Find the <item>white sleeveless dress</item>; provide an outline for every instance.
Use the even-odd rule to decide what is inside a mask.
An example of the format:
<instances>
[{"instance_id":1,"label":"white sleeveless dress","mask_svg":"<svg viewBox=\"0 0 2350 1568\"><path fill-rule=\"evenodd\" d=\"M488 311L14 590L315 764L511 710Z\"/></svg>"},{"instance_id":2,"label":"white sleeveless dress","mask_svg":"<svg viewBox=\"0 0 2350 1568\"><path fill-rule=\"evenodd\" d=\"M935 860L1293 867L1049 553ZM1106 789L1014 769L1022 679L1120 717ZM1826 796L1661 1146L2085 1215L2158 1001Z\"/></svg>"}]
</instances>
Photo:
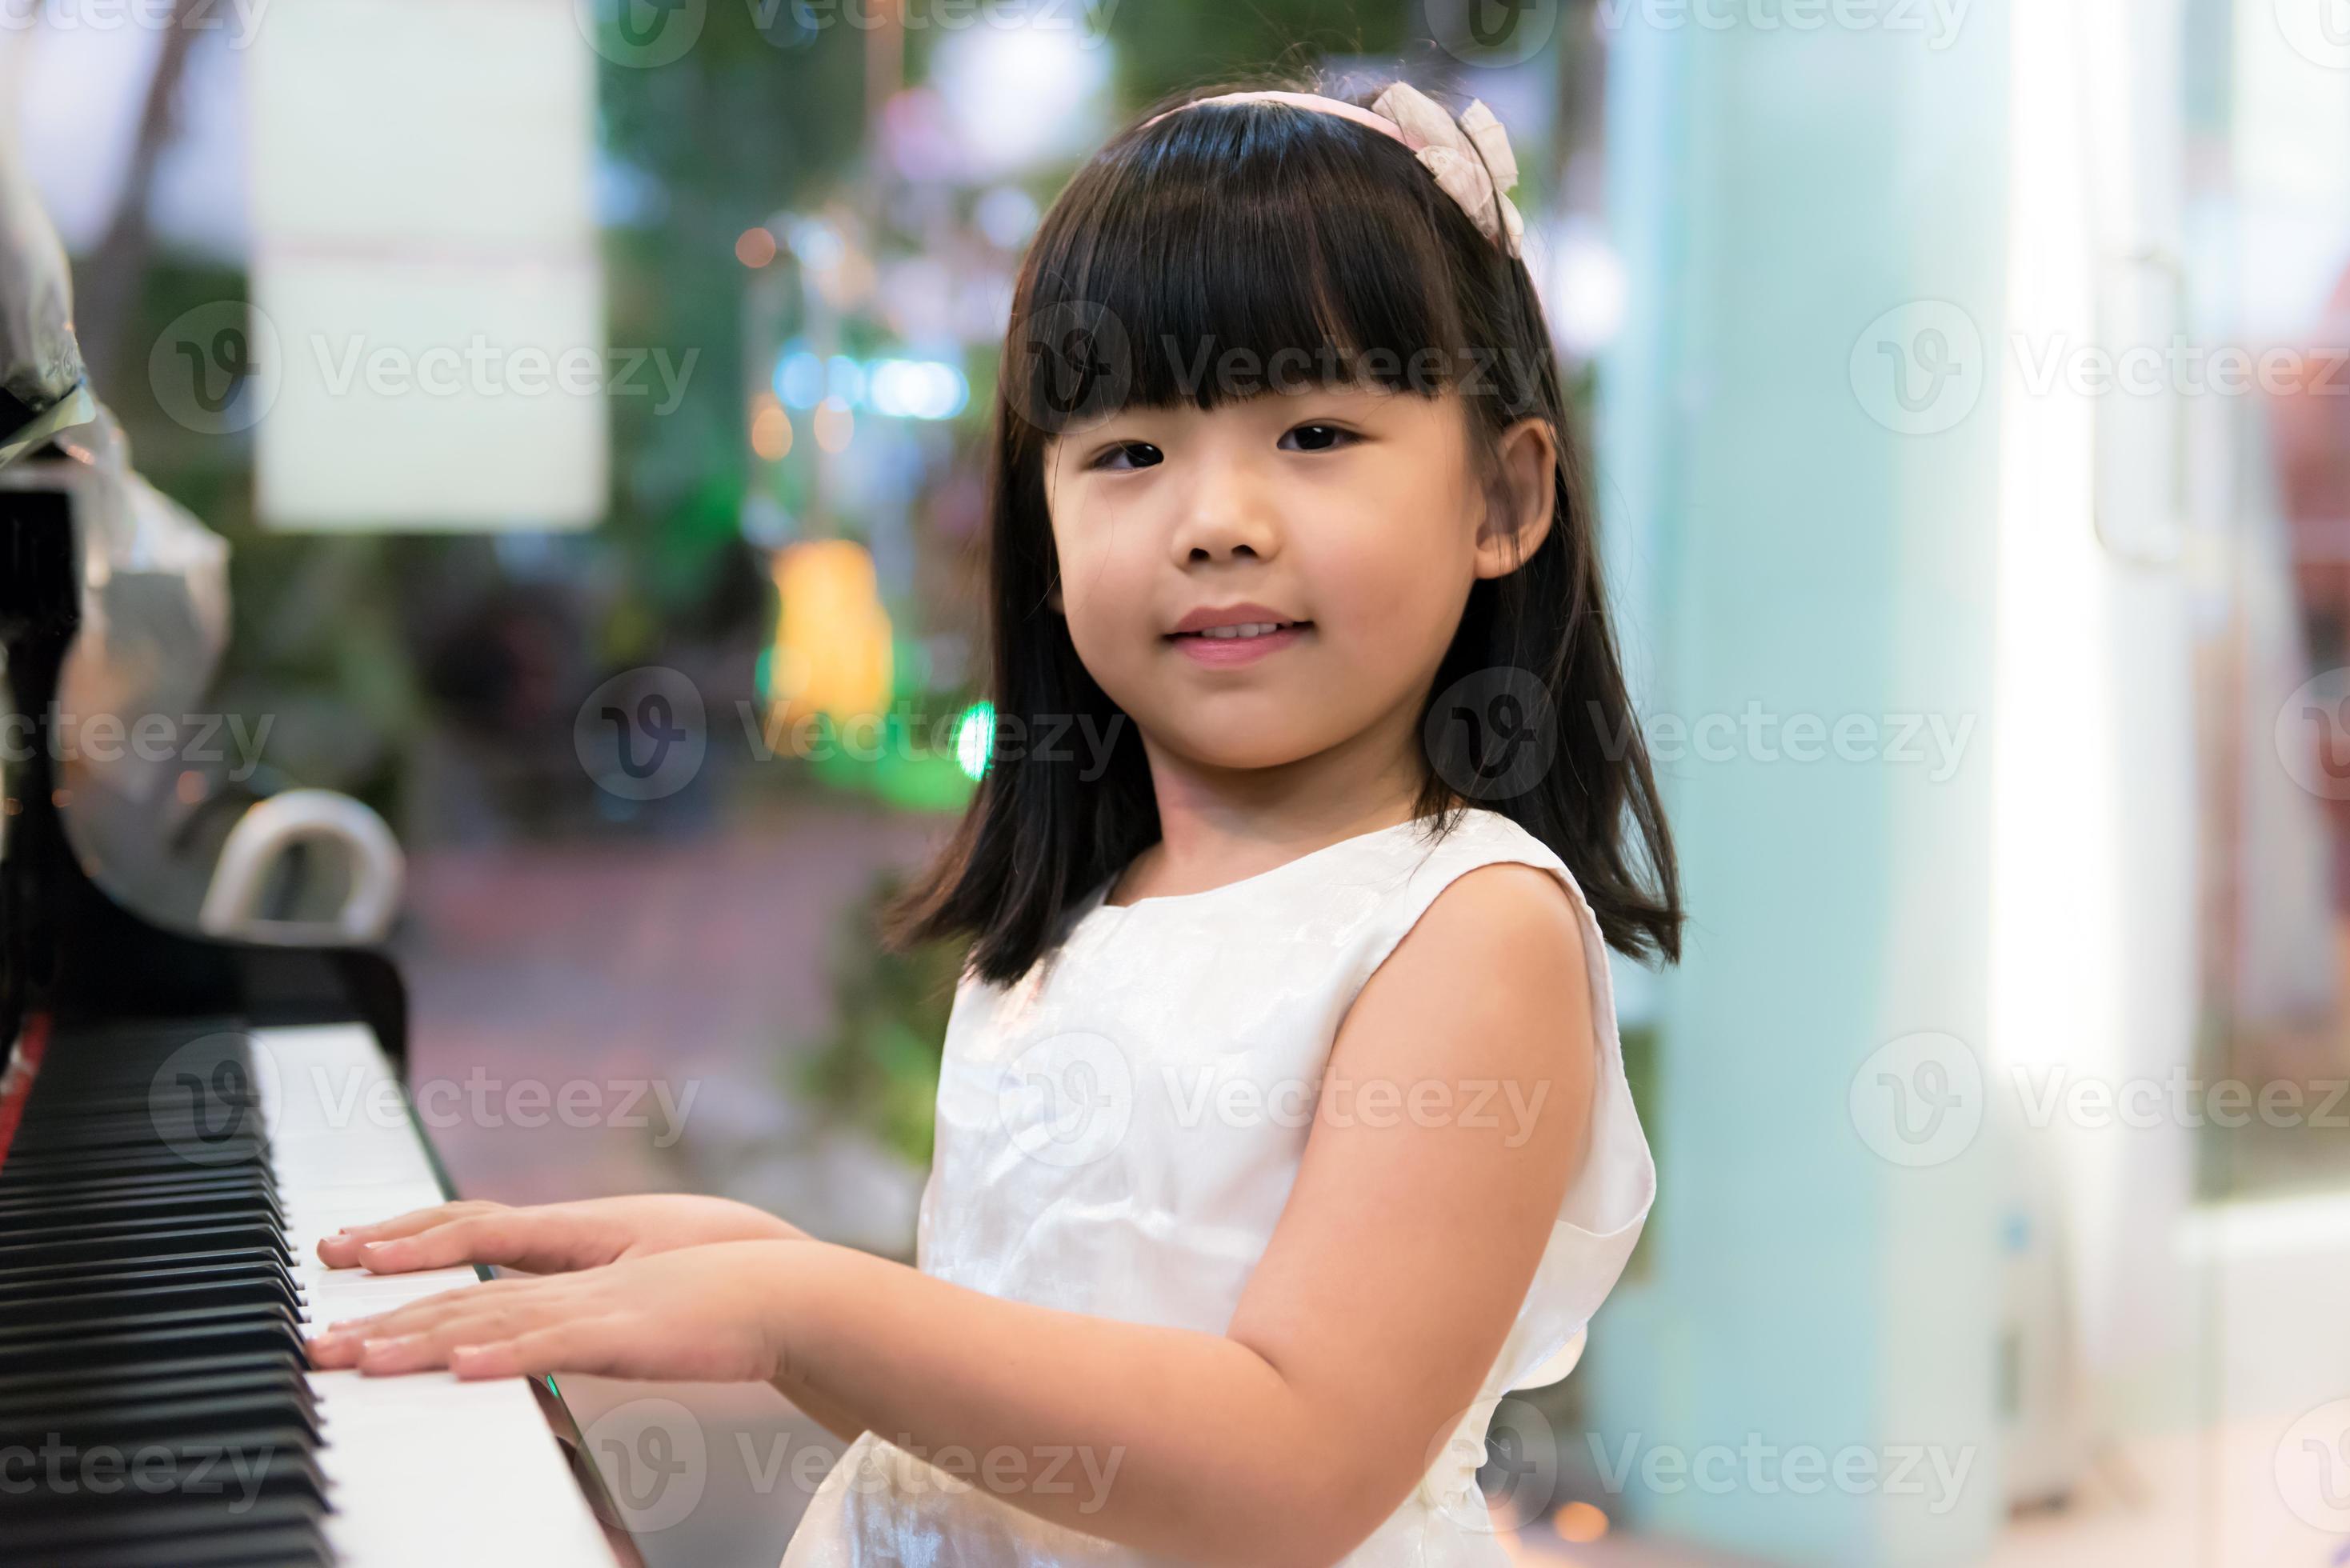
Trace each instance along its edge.
<instances>
[{"instance_id":1,"label":"white sleeveless dress","mask_svg":"<svg viewBox=\"0 0 2350 1568\"><path fill-rule=\"evenodd\" d=\"M1507 1562L1475 1479L1489 1420L1503 1393L1565 1376L1637 1241L1655 1192L1654 1165L1625 1079L1605 947L1589 907L1564 862L1507 815L1473 807L1433 846L1422 820L1343 839L1263 873L1203 892L1105 905L1110 877L1070 913L1063 945L1010 987L962 980L944 1040L933 1167L920 1206L916 1260L923 1272L993 1295L1138 1323L1223 1333L1288 1198L1310 1128L1318 1083L1340 1023L1362 986L1442 888L1468 869L1500 861L1541 865L1559 877L1580 918L1599 1065L1587 1161L1563 1201L1536 1274L1481 1394L1417 1490L1342 1563L1349 1568L1484 1568ZM868 1431L848 1448L816 1492L782 1568L1130 1568L1161 1560L1031 1516L970 1480L977 1457L949 1475ZM1088 1480L1073 1460L1061 1480L1088 1496Z\"/></svg>"}]
</instances>

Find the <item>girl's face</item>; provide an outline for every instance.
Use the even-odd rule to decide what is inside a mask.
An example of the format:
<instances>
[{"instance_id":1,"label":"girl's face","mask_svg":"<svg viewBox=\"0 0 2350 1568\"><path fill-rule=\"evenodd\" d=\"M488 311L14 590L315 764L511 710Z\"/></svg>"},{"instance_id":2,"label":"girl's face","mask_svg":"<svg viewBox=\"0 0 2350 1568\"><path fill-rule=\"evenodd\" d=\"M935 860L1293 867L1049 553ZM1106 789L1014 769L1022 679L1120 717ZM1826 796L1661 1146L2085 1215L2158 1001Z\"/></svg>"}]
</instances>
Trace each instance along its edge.
<instances>
[{"instance_id":1,"label":"girl's face","mask_svg":"<svg viewBox=\"0 0 2350 1568\"><path fill-rule=\"evenodd\" d=\"M1216 408L1136 409L1051 444L1045 455L1047 492L1062 581L1051 597L1088 672L1153 743L1207 768L1263 769L1310 757L1376 729L1390 733L1399 748L1418 743L1412 730L1476 579L1511 570L1521 551L1530 555L1550 524L1554 445L1543 421L1523 420L1503 441L1500 486L1481 483L1461 400L1347 387L1263 395ZM1189 616L1260 606L1213 619L1295 623L1294 629L1228 641L1178 632Z\"/></svg>"}]
</instances>

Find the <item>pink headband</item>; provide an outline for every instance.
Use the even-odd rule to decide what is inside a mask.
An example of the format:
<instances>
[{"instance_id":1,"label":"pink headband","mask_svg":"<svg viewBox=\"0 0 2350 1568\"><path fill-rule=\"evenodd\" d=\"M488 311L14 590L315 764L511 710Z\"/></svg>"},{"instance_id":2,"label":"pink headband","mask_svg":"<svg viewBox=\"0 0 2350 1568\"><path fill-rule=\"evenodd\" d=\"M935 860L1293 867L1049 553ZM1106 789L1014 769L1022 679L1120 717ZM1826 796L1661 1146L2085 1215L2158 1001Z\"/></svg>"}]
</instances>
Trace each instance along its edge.
<instances>
[{"instance_id":1,"label":"pink headband","mask_svg":"<svg viewBox=\"0 0 2350 1568\"><path fill-rule=\"evenodd\" d=\"M1274 101L1309 111L1331 114L1359 123L1406 146L1485 235L1514 257L1522 255L1523 219L1506 193L1518 183L1518 171L1505 130L1482 101L1472 101L1457 123L1442 108L1407 83L1395 82L1382 91L1370 109L1320 95L1284 90L1244 91L1200 99L1153 117L1149 125L1183 109L1209 105Z\"/></svg>"}]
</instances>

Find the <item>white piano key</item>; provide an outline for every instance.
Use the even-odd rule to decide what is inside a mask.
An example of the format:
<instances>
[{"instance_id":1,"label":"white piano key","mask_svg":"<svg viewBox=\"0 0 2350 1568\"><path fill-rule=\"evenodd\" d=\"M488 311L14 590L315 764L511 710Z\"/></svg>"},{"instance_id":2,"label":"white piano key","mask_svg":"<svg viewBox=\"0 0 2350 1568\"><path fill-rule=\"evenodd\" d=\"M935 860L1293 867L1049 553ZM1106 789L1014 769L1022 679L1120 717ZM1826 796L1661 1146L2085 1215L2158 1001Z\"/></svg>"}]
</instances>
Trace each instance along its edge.
<instances>
[{"instance_id":1,"label":"white piano key","mask_svg":"<svg viewBox=\"0 0 2350 1568\"><path fill-rule=\"evenodd\" d=\"M614 1557L525 1379L465 1384L445 1371L373 1378L348 1370L308 1374L318 1398L326 1444L319 1461L331 1487L328 1536L347 1568L450 1568L450 1564L536 1563L611 1564ZM313 1328L482 1282L470 1266L393 1276L325 1268L315 1251L321 1235L444 1200L417 1129L383 1086L396 1082L370 1032L358 1024L255 1030L255 1048L267 1055L259 1075L281 1198Z\"/></svg>"}]
</instances>

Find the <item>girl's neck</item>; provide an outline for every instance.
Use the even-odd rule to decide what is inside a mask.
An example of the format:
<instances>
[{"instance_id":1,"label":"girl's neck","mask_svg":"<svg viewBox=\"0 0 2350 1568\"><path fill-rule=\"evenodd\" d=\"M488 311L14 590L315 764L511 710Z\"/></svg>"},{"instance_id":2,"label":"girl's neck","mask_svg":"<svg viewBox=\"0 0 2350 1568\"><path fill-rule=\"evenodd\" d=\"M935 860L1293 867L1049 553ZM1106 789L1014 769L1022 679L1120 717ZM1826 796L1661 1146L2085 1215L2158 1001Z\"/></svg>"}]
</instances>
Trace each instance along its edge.
<instances>
[{"instance_id":1,"label":"girl's neck","mask_svg":"<svg viewBox=\"0 0 2350 1568\"><path fill-rule=\"evenodd\" d=\"M1180 897L1212 889L1261 874L1344 840L1415 820L1417 795L1357 810L1248 813L1161 812L1161 837L1131 858L1103 899L1111 906L1122 906L1148 898ZM1455 794L1447 797L1452 806L1470 804Z\"/></svg>"}]
</instances>

